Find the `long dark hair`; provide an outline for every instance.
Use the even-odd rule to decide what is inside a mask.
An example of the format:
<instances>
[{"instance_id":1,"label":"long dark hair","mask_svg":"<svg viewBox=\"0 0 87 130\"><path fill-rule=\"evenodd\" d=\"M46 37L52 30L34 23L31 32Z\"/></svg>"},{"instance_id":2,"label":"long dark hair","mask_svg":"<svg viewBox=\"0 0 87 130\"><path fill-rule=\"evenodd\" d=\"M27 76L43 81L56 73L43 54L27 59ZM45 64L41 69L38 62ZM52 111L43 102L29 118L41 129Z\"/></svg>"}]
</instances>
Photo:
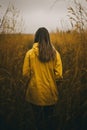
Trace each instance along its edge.
<instances>
[{"instance_id":1,"label":"long dark hair","mask_svg":"<svg viewBox=\"0 0 87 130\"><path fill-rule=\"evenodd\" d=\"M36 31L36 32L34 40L34 43L38 42L39 44L39 57L40 61L45 62L47 62L51 60L54 60L56 52L52 45L50 40L50 36L48 30L46 28L42 27L40 28Z\"/></svg>"}]
</instances>

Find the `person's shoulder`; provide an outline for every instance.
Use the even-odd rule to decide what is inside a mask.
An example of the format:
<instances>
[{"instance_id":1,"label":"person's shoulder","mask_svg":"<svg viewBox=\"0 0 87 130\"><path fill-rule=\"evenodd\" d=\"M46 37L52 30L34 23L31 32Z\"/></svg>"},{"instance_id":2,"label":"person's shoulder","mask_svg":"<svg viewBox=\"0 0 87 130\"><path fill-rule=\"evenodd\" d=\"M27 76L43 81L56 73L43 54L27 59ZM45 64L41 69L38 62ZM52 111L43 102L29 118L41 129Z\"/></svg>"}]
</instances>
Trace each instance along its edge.
<instances>
[{"instance_id":1,"label":"person's shoulder","mask_svg":"<svg viewBox=\"0 0 87 130\"><path fill-rule=\"evenodd\" d=\"M56 56L58 54L60 54L58 50L55 48L53 44L52 45L53 50L56 52Z\"/></svg>"},{"instance_id":2,"label":"person's shoulder","mask_svg":"<svg viewBox=\"0 0 87 130\"><path fill-rule=\"evenodd\" d=\"M59 51L57 49L56 51L56 55L60 55Z\"/></svg>"},{"instance_id":3,"label":"person's shoulder","mask_svg":"<svg viewBox=\"0 0 87 130\"><path fill-rule=\"evenodd\" d=\"M58 50L56 49L55 48L56 56L59 56L60 54Z\"/></svg>"},{"instance_id":4,"label":"person's shoulder","mask_svg":"<svg viewBox=\"0 0 87 130\"><path fill-rule=\"evenodd\" d=\"M61 55L60 57L60 53L57 49L56 51L56 55L55 59L56 61L60 59Z\"/></svg>"},{"instance_id":5,"label":"person's shoulder","mask_svg":"<svg viewBox=\"0 0 87 130\"><path fill-rule=\"evenodd\" d=\"M32 49L31 49L27 51L26 54L28 56L32 54Z\"/></svg>"}]
</instances>

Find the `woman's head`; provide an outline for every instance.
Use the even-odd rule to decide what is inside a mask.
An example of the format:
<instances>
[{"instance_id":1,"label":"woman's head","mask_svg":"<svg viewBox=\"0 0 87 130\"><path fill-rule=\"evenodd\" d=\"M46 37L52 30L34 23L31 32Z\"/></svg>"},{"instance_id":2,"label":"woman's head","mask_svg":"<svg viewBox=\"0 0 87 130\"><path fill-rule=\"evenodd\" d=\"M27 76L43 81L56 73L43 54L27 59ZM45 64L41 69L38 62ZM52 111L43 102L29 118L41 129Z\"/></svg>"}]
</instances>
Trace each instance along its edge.
<instances>
[{"instance_id":1,"label":"woman's head","mask_svg":"<svg viewBox=\"0 0 87 130\"><path fill-rule=\"evenodd\" d=\"M50 44L50 38L49 33L47 29L43 27L39 28L36 32L34 42L37 42L41 44L41 43L45 42L46 44Z\"/></svg>"},{"instance_id":2,"label":"woman's head","mask_svg":"<svg viewBox=\"0 0 87 130\"><path fill-rule=\"evenodd\" d=\"M49 32L48 31L46 28L42 27L40 28L36 31L36 32L34 40L34 43L38 42L39 44L39 57L40 61L45 62L47 62L55 58L55 51L52 45L51 45Z\"/></svg>"}]
</instances>

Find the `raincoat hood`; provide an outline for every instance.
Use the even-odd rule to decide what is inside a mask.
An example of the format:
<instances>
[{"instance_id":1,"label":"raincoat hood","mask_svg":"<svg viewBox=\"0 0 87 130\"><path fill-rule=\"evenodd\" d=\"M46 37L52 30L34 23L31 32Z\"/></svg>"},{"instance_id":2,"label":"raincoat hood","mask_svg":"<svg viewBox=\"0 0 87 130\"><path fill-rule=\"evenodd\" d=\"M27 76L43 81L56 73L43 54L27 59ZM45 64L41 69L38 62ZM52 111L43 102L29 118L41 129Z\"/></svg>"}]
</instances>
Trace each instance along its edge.
<instances>
[{"instance_id":1,"label":"raincoat hood","mask_svg":"<svg viewBox=\"0 0 87 130\"><path fill-rule=\"evenodd\" d=\"M34 53L38 56L39 54L39 43L34 43L33 45L33 49L32 47Z\"/></svg>"}]
</instances>

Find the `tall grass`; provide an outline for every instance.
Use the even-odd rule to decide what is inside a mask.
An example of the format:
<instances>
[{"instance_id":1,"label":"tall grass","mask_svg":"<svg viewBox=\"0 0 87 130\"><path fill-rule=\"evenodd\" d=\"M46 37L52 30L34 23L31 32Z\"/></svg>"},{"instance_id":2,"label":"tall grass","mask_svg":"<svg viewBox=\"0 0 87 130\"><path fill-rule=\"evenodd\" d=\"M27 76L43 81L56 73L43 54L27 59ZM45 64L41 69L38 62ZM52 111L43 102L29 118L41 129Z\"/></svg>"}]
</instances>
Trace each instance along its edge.
<instances>
[{"instance_id":1,"label":"tall grass","mask_svg":"<svg viewBox=\"0 0 87 130\"><path fill-rule=\"evenodd\" d=\"M25 101L24 102L24 97L26 86L24 85L26 85L25 81L22 76L22 70L23 62L26 51L32 47L33 43L33 35L26 35L18 34L12 35L8 34L10 35L0 35L0 97L1 101L0 105L1 109L0 110L0 114L5 119L7 124L11 127L16 127L22 130L26 126L25 130L26 129L30 128L31 130L35 130L35 126L33 124L33 119L31 107L27 107L27 105ZM51 40L57 50L60 52L63 64L63 75L64 79L61 86L59 87L58 85L59 93L59 102L56 107L55 119L56 118L57 118L59 122L59 127L61 130L64 129L64 130L69 128L70 130L72 129L76 130L81 128L80 127L79 123L81 124L83 129L86 125L86 123L82 120L86 120L87 112L86 114L87 102L86 96L87 86L87 70L85 67L80 69L79 67L79 71L74 81L75 71L76 67L78 67L76 62L77 56L78 46L81 45L80 42L80 33L75 31L65 32L60 32L62 31L58 32L49 34L51 35ZM84 53L81 53L81 54L79 58L84 57ZM85 30L84 35L86 36L87 32ZM81 64L84 60L85 59L81 59ZM85 42L87 42L87 41L86 37L84 43Z\"/></svg>"},{"instance_id":2,"label":"tall grass","mask_svg":"<svg viewBox=\"0 0 87 130\"><path fill-rule=\"evenodd\" d=\"M68 9L69 15L69 19L71 23L72 29L66 32L62 31L57 31L56 33L52 33L50 34L51 38L51 41L55 47L60 53L62 59L63 65L63 76L64 78L62 83L59 87L58 85L59 93L59 101L56 107L55 116L54 120L57 120L59 129L62 130L86 130L87 128L87 123L86 125L87 117L87 24L86 26L87 20L87 12L77 0L74 0L75 7L71 6ZM0 120L2 123L2 128L0 129L9 129L13 130L14 129L25 130L30 129L28 130L33 130L37 129L35 128L33 116L31 107L26 103L24 98L26 89L26 82L24 78L23 80L22 73L22 69L24 58L26 51L32 48L33 42L33 35L23 34L0 34Z\"/></svg>"}]
</instances>

